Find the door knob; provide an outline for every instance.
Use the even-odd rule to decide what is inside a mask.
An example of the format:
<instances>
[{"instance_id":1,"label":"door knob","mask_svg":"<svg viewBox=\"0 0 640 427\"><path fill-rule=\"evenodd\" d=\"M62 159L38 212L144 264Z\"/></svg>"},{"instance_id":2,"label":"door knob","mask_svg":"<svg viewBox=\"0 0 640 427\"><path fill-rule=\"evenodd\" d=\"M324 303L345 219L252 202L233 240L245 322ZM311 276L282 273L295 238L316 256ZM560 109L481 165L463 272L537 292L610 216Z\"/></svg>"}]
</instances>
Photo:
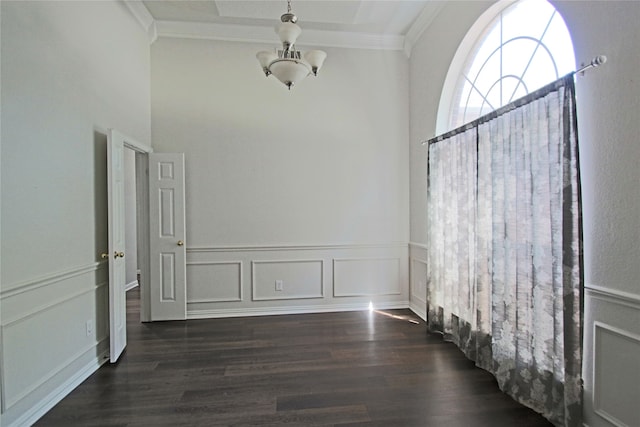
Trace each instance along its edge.
<instances>
[{"instance_id":1,"label":"door knob","mask_svg":"<svg viewBox=\"0 0 640 427\"><path fill-rule=\"evenodd\" d=\"M178 246L184 246L184 242L181 240L180 239L177 243Z\"/></svg>"},{"instance_id":2,"label":"door knob","mask_svg":"<svg viewBox=\"0 0 640 427\"><path fill-rule=\"evenodd\" d=\"M102 259L107 259L109 258L109 254L107 253L102 253L101 256Z\"/></svg>"},{"instance_id":3,"label":"door knob","mask_svg":"<svg viewBox=\"0 0 640 427\"><path fill-rule=\"evenodd\" d=\"M124 252L116 252L118 251L114 252L114 258L115 258L122 257L120 258L124 257Z\"/></svg>"}]
</instances>

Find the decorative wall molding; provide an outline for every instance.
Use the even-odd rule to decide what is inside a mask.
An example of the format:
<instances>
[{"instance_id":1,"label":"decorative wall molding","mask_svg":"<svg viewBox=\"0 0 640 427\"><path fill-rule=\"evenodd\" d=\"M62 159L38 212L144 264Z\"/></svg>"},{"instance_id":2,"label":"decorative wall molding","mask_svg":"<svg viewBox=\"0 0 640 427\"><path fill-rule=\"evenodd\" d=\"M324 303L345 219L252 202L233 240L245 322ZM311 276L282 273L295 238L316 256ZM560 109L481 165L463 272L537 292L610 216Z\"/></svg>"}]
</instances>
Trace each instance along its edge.
<instances>
[{"instance_id":1,"label":"decorative wall molding","mask_svg":"<svg viewBox=\"0 0 640 427\"><path fill-rule=\"evenodd\" d=\"M594 285L585 285L585 290L588 295L597 298L606 300L615 304L621 304L636 309L640 310L640 295L605 287Z\"/></svg>"},{"instance_id":2,"label":"decorative wall molding","mask_svg":"<svg viewBox=\"0 0 640 427\"><path fill-rule=\"evenodd\" d=\"M251 260L251 275L252 301L269 301L280 300L305 299L324 298L324 259L278 259L276 260ZM276 264L300 264L303 263L315 263L319 264L319 277L317 278L319 285L318 294L299 294L283 293L282 296L264 297L259 297L257 285L258 285L257 275L258 275L257 269L259 265Z\"/></svg>"},{"instance_id":3,"label":"decorative wall molding","mask_svg":"<svg viewBox=\"0 0 640 427\"><path fill-rule=\"evenodd\" d=\"M384 248L407 248L407 242L390 242L388 243L357 243L343 244L339 243L321 244L308 243L294 244L279 244L234 246L236 245L220 246L191 246L186 249L187 253L229 252L244 252L267 251L308 251L331 250L352 250L361 249Z\"/></svg>"},{"instance_id":4,"label":"decorative wall molding","mask_svg":"<svg viewBox=\"0 0 640 427\"><path fill-rule=\"evenodd\" d=\"M228 245L187 247L187 257L188 281L188 293L187 318L202 318L228 316L244 316L352 310L368 306L369 301L393 308L408 308L409 297L409 280L408 243L394 241L388 242L304 244L275 244L234 246ZM243 277L242 290L244 296L242 301L202 301L198 299L210 296L232 296L231 289L236 277L228 269L212 270L210 275L215 276L216 285L225 289L207 290L210 285L206 271L191 270L193 265L205 265L213 263L237 263L241 261ZM336 298L332 293L333 262L342 259L347 260L368 261L362 264L339 264L339 279L343 280L342 295ZM284 291L275 291L275 280L283 280ZM372 271L365 270L368 265Z\"/></svg>"},{"instance_id":5,"label":"decorative wall molding","mask_svg":"<svg viewBox=\"0 0 640 427\"><path fill-rule=\"evenodd\" d=\"M128 9L138 22L149 38L150 43L152 43L157 39L156 23L153 17L142 1L138 0L125 0L124 3Z\"/></svg>"},{"instance_id":6,"label":"decorative wall molding","mask_svg":"<svg viewBox=\"0 0 640 427\"><path fill-rule=\"evenodd\" d=\"M415 242L409 242L408 244L410 248L417 248L421 249L428 250L428 246L426 244Z\"/></svg>"},{"instance_id":7,"label":"decorative wall molding","mask_svg":"<svg viewBox=\"0 0 640 427\"><path fill-rule=\"evenodd\" d=\"M84 347L73 355L49 371L48 375L42 378L36 383L27 388L15 396L9 397L5 400L6 407L2 408L4 413L14 405L45 384L65 369L71 366L75 362L81 360L84 356L98 348L105 343L106 339L101 341L92 343ZM74 389L67 389L67 381L58 388L66 390L66 394L62 395L63 397ZM98 359L96 362L98 363L98 367L108 359L104 360ZM87 368L80 369L80 375ZM89 365L95 366L94 362ZM75 376L68 381L72 381L75 377ZM63 392L61 391L55 394L60 394ZM85 379L76 384L73 388L77 385ZM88 377L93 371L86 376Z\"/></svg>"},{"instance_id":8,"label":"decorative wall molding","mask_svg":"<svg viewBox=\"0 0 640 427\"><path fill-rule=\"evenodd\" d=\"M369 311L368 306L369 302L359 302L359 303L295 306L271 307L266 308L262 307L236 308L204 310L192 310L187 312L187 319L200 319L213 318L236 317L261 316L291 314L324 313L351 311ZM399 301L397 302L380 302L376 304L376 309L384 310L387 309L406 309L409 305L409 301Z\"/></svg>"},{"instance_id":9,"label":"decorative wall molding","mask_svg":"<svg viewBox=\"0 0 640 427\"><path fill-rule=\"evenodd\" d=\"M612 424L617 427L624 427L628 425L625 421L621 420L604 407L605 406L601 392L606 376L603 370L606 368L610 369L621 364L615 363L606 363L605 351L612 352L613 349L602 344L605 334L610 338L614 338L632 343L640 350L640 336L630 332L607 324L596 320L593 324L593 355L594 359L593 370L593 386L592 403L594 412ZM616 379L612 379L613 385L608 388L608 394L611 394L611 388L617 388ZM626 369L624 373L620 375L626 376ZM617 354L620 351L613 351ZM619 369L624 369L621 365Z\"/></svg>"},{"instance_id":10,"label":"decorative wall molding","mask_svg":"<svg viewBox=\"0 0 640 427\"><path fill-rule=\"evenodd\" d=\"M376 292L350 292L338 291L339 282L338 271L337 267L339 264L352 263L377 262L384 261L395 261L397 270L396 271L395 283L400 286L402 270L400 265L401 259L400 257L351 257L347 258L333 258L333 297L346 297L369 296L398 295L402 294L400 289L392 291Z\"/></svg>"},{"instance_id":11,"label":"decorative wall molding","mask_svg":"<svg viewBox=\"0 0 640 427\"><path fill-rule=\"evenodd\" d=\"M4 330L18 323L26 320L36 315L53 308L59 305L80 297L86 294L94 292L103 287L108 285L108 282L102 282L89 288L85 289L69 294L62 298L52 300L29 311L21 314L20 316L8 320L0 325Z\"/></svg>"},{"instance_id":12,"label":"decorative wall molding","mask_svg":"<svg viewBox=\"0 0 640 427\"><path fill-rule=\"evenodd\" d=\"M424 264L426 269L428 265L427 261L419 258L414 257L410 257L409 269L410 279L409 287L410 309L423 320L426 322L427 318L427 312L426 308L427 304L426 299L426 282L425 285L425 295L423 296L414 293L415 285L415 277L416 277L414 264L415 262L419 263Z\"/></svg>"},{"instance_id":13,"label":"decorative wall molding","mask_svg":"<svg viewBox=\"0 0 640 427\"><path fill-rule=\"evenodd\" d=\"M5 427L19 427L33 424L57 404L106 362L109 360L109 355L108 350L103 352L96 358L78 369L75 374L71 376L63 383L57 387L50 393L36 404L31 406L28 411L24 413L13 422ZM2 408L4 413L6 408Z\"/></svg>"},{"instance_id":14,"label":"decorative wall molding","mask_svg":"<svg viewBox=\"0 0 640 427\"><path fill-rule=\"evenodd\" d=\"M279 41L274 35L272 26L255 26L201 22L167 21L156 21L157 36L162 37L213 40L262 44ZM306 28L304 32L305 36L303 41L296 43L297 46L307 46L328 47L402 51L404 46L404 36L346 32L338 31L315 30Z\"/></svg>"},{"instance_id":15,"label":"decorative wall molding","mask_svg":"<svg viewBox=\"0 0 640 427\"><path fill-rule=\"evenodd\" d=\"M425 265L425 268L428 268L428 262L422 259L414 257L410 257L410 290L409 288L410 295L410 299L413 303L414 300L422 304L426 307L427 302L426 301L426 292L424 296L422 296L414 293L413 291L415 287L414 282L415 277L413 263L416 262ZM425 284L425 291L426 289L426 282Z\"/></svg>"},{"instance_id":16,"label":"decorative wall molding","mask_svg":"<svg viewBox=\"0 0 640 427\"><path fill-rule=\"evenodd\" d=\"M42 276L31 280L11 285L7 285L0 293L0 299L4 299L16 296L22 293L28 292L66 280L79 276L97 271L108 266L108 261L101 261L69 269Z\"/></svg>"},{"instance_id":17,"label":"decorative wall molding","mask_svg":"<svg viewBox=\"0 0 640 427\"><path fill-rule=\"evenodd\" d=\"M425 7L408 30L404 40L403 50L408 58L410 58L413 47L427 28L432 24L444 6L444 2L427 2Z\"/></svg>"},{"instance_id":18,"label":"decorative wall molding","mask_svg":"<svg viewBox=\"0 0 640 427\"><path fill-rule=\"evenodd\" d=\"M186 262L187 270L187 277L188 275L190 266L224 265L238 265L238 280L237 287L238 297L233 299L223 298L187 299L187 304L208 303L235 302L243 301L243 290L242 292L243 284L243 261L201 261L197 262Z\"/></svg>"},{"instance_id":19,"label":"decorative wall molding","mask_svg":"<svg viewBox=\"0 0 640 427\"><path fill-rule=\"evenodd\" d=\"M410 310L412 311L424 321L425 321L426 323L427 319L426 304L423 308L423 306L416 305L414 301L411 301L409 307Z\"/></svg>"},{"instance_id":20,"label":"decorative wall molding","mask_svg":"<svg viewBox=\"0 0 640 427\"><path fill-rule=\"evenodd\" d=\"M160 20L155 20L142 1L138 0L128 0L124 3L146 33L151 44L159 37L198 39L255 43L263 44L270 40L277 41L274 37L272 25L261 27L244 25ZM305 29L304 41L298 42L299 46L328 47L403 51L409 59L413 47L423 33L433 22L444 5L438 2L427 2L425 7L408 30L406 35L362 33L324 30Z\"/></svg>"}]
</instances>

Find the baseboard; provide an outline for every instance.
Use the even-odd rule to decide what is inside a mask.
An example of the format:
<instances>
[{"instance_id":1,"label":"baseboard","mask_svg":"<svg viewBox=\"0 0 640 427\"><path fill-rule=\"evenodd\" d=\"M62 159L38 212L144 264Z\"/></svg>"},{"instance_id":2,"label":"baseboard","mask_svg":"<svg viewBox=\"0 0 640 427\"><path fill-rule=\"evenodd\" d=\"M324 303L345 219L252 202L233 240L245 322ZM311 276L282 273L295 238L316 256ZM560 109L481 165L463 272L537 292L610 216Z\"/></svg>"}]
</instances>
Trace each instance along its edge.
<instances>
[{"instance_id":1,"label":"baseboard","mask_svg":"<svg viewBox=\"0 0 640 427\"><path fill-rule=\"evenodd\" d=\"M32 425L36 422L64 398L105 363L109 360L109 350L107 349L94 360L88 363L75 374L62 384L55 389L39 402L32 407L11 423L4 427L19 427ZM4 425L1 419L0 425Z\"/></svg>"},{"instance_id":2,"label":"baseboard","mask_svg":"<svg viewBox=\"0 0 640 427\"><path fill-rule=\"evenodd\" d=\"M137 280L132 281L132 282L125 285L125 292L126 292L135 288L139 286L139 284L138 280Z\"/></svg>"},{"instance_id":3,"label":"baseboard","mask_svg":"<svg viewBox=\"0 0 640 427\"><path fill-rule=\"evenodd\" d=\"M360 303L355 304L345 304L326 306L294 306L261 308L237 308L221 309L199 310L187 310L187 319L205 319L209 318L242 317L297 314L324 313L352 311L363 311L369 309L368 304ZM381 303L376 304L375 309L381 310L390 309L405 309L409 308L409 301Z\"/></svg>"}]
</instances>

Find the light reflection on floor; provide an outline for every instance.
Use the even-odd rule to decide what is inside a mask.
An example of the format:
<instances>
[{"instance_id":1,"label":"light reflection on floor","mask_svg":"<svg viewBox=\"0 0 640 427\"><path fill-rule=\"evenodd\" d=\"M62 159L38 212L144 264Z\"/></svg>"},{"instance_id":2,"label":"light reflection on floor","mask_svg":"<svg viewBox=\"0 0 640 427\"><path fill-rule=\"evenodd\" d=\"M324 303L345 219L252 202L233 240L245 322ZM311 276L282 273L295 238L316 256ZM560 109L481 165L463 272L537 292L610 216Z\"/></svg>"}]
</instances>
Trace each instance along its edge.
<instances>
[{"instance_id":1,"label":"light reflection on floor","mask_svg":"<svg viewBox=\"0 0 640 427\"><path fill-rule=\"evenodd\" d=\"M399 320L403 320L414 324L420 324L420 322L408 316L401 316L375 309L372 302L370 302L368 308L368 309L370 313L374 313L382 315Z\"/></svg>"},{"instance_id":2,"label":"light reflection on floor","mask_svg":"<svg viewBox=\"0 0 640 427\"><path fill-rule=\"evenodd\" d=\"M398 320L402 320L415 324L420 324L420 322L407 316L404 316L396 315L379 310L373 310L373 312L382 315L393 318Z\"/></svg>"}]
</instances>

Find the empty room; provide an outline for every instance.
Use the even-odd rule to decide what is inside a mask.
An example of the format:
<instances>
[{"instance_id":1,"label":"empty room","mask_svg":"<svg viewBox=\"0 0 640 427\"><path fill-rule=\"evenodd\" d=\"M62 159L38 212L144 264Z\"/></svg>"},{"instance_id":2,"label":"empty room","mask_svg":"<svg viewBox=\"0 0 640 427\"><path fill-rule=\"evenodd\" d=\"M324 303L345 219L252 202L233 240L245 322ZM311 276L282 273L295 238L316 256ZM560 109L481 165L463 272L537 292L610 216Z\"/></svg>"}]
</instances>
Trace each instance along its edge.
<instances>
[{"instance_id":1,"label":"empty room","mask_svg":"<svg viewBox=\"0 0 640 427\"><path fill-rule=\"evenodd\" d=\"M640 426L640 119L640 26L639 1L528 0L494 1L381 0L0 1L0 426L320 425L401 426Z\"/></svg>"}]
</instances>

